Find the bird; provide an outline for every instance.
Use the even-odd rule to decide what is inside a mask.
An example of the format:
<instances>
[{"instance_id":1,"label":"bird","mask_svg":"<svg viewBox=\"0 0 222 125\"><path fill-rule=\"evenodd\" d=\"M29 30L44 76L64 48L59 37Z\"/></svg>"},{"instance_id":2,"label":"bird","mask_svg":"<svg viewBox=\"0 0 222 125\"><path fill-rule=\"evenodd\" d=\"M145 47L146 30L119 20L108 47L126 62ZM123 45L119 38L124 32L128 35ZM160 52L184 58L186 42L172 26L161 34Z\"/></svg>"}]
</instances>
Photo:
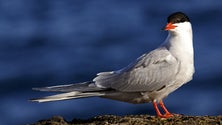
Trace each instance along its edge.
<instances>
[{"instance_id":1,"label":"bird","mask_svg":"<svg viewBox=\"0 0 222 125\"><path fill-rule=\"evenodd\" d=\"M185 13L181 12L174 12L168 16L166 26L162 29L168 32L168 34L164 42L160 46L155 49L144 54L131 63L127 66L121 69L107 72L102 72L98 73L96 77L89 81L78 83L37 88L33 88L33 90L41 91L54 92L61 92L57 94L40 98L29 99L35 102L44 102L64 100L80 98L93 97L99 97L104 98L136 104L143 103L152 103L156 112L157 116L161 118L168 118L173 117L176 115L169 112L165 105L163 101L168 95L180 87L184 84L192 80L195 71L194 64L194 60L193 39L192 26L189 17ZM160 107L162 108L162 112L160 111Z\"/></svg>"}]
</instances>

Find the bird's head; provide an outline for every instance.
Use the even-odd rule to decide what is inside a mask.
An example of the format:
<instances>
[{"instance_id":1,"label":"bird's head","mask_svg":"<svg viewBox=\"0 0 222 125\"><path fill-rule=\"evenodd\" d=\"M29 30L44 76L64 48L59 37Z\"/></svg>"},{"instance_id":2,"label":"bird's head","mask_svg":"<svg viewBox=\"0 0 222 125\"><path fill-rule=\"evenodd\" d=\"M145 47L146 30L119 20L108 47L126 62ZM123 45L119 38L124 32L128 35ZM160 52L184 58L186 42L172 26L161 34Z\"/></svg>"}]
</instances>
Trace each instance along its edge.
<instances>
[{"instance_id":1,"label":"bird's head","mask_svg":"<svg viewBox=\"0 0 222 125\"><path fill-rule=\"evenodd\" d=\"M184 32L192 30L190 20L184 13L180 12L176 12L168 16L167 23L167 25L162 29L173 33L177 33Z\"/></svg>"}]
</instances>

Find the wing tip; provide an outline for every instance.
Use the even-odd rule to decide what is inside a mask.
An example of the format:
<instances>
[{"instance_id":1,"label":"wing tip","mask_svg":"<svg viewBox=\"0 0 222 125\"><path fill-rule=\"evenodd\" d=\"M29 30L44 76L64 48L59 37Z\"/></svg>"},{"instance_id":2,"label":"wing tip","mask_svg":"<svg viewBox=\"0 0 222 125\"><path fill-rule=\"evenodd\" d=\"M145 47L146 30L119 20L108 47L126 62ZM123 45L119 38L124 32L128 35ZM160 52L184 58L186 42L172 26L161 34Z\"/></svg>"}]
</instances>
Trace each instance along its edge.
<instances>
[{"instance_id":1,"label":"wing tip","mask_svg":"<svg viewBox=\"0 0 222 125\"><path fill-rule=\"evenodd\" d=\"M41 103L43 101L40 101L40 98L35 98L31 99L28 99L29 102L34 102Z\"/></svg>"},{"instance_id":2,"label":"wing tip","mask_svg":"<svg viewBox=\"0 0 222 125\"><path fill-rule=\"evenodd\" d=\"M32 88L32 90L36 91L40 91L40 88Z\"/></svg>"},{"instance_id":3,"label":"wing tip","mask_svg":"<svg viewBox=\"0 0 222 125\"><path fill-rule=\"evenodd\" d=\"M64 99L54 98L50 98L44 97L46 98L42 97L44 98L35 98L27 100L30 102L36 102L38 103L49 102L62 100Z\"/></svg>"}]
</instances>

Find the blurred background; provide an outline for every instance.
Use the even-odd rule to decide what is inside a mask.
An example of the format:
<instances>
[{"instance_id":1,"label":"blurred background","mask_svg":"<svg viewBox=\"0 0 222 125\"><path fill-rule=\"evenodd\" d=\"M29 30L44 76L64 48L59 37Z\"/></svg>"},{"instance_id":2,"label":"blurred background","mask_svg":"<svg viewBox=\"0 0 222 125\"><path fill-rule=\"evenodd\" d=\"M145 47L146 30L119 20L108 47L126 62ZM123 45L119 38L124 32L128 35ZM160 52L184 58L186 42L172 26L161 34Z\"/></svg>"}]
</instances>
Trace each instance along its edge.
<instances>
[{"instance_id":1,"label":"blurred background","mask_svg":"<svg viewBox=\"0 0 222 125\"><path fill-rule=\"evenodd\" d=\"M65 1L57 0L0 0L0 96L1 100L0 105L0 124L22 124L33 123L41 119L49 118L56 115L60 115L69 121L73 118L80 118L84 119L105 114L121 115L134 114L146 114L155 115L155 112L151 104L130 104L106 99L96 98L81 99L55 102L45 103L34 103L26 101L31 98L45 96L53 93L36 92L31 90L32 87L41 87L55 85L68 84L86 81L93 79L98 72L116 70L121 68L127 65L141 55L155 48L161 44L167 36L167 32L161 30L162 27L166 25L166 19L168 15L176 11L181 11L185 13L190 17L193 27L195 55L195 63L196 71L193 80L168 96L165 101L166 105L171 112L189 115L221 115L222 111L221 107L222 103L221 97L222 93L222 34L221 30L222 14L222 0L216 0L212 1L208 0L164 1L158 0L152 1L142 0L138 1L134 0L69 0Z\"/></svg>"}]
</instances>

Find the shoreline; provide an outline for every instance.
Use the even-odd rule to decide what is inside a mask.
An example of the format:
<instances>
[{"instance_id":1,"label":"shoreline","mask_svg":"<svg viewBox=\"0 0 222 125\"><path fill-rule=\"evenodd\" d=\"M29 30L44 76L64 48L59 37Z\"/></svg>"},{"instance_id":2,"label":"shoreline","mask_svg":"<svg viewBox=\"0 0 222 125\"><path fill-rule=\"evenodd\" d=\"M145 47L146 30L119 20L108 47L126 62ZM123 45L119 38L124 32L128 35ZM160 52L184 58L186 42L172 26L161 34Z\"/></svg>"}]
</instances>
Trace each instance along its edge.
<instances>
[{"instance_id":1,"label":"shoreline","mask_svg":"<svg viewBox=\"0 0 222 125\"><path fill-rule=\"evenodd\" d=\"M166 119L167 118L159 118L155 116L145 115L130 115L124 116L106 115L102 115L104 116L99 116L84 120L82 119L75 119L75 118L71 121L66 121L63 117L59 116L54 116L48 119L38 121L38 122L31 124L27 124L30 125L76 125L95 125L99 124L104 125L113 125L111 124L120 125L166 125L170 125L174 124L181 125L221 125L222 123L222 115L216 116L189 116L181 115Z\"/></svg>"}]
</instances>

